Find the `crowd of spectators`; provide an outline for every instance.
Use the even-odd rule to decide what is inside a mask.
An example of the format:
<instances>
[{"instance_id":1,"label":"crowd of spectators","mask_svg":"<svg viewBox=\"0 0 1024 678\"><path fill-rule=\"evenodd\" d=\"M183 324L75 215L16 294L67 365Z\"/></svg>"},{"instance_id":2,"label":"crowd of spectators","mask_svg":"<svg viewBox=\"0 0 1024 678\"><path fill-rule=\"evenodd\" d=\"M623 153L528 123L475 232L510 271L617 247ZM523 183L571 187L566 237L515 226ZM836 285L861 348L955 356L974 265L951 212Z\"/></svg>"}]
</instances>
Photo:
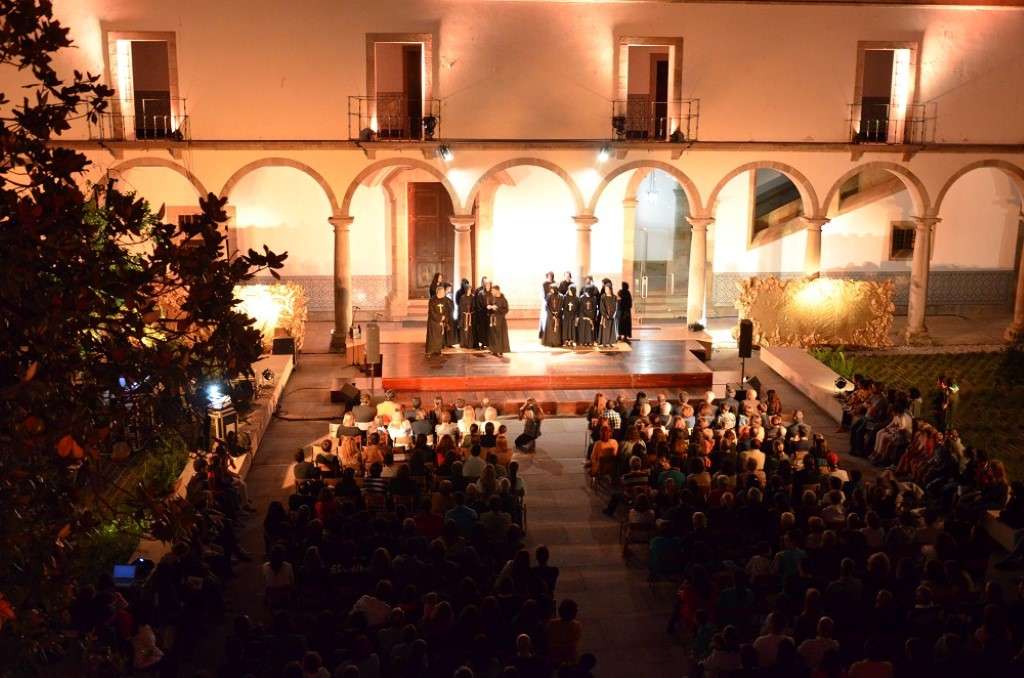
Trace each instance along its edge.
<instances>
[{"instance_id":1,"label":"crowd of spectators","mask_svg":"<svg viewBox=\"0 0 1024 678\"><path fill-rule=\"evenodd\" d=\"M666 631L681 638L705 676L836 676L1009 675L1024 668L1024 584L1014 591L986 578L992 546L981 522L981 512L1006 504L1005 473L981 451L962 446L943 421L929 423L912 415L913 395L887 391L882 385L858 379L849 403L851 414L847 422L853 449L862 455L883 454L885 469L869 480L856 469L844 470L823 435L812 430L798 410L783 420L780 399L771 391L762 399L752 388L720 398L639 394L632 404L598 394L588 413L590 436L587 466L596 486L610 490L606 515L622 517L624 556L637 544L646 544L652 588L664 580L680 582ZM925 450L913 449L917 440L932 442Z\"/></svg>"},{"instance_id":2,"label":"crowd of spectators","mask_svg":"<svg viewBox=\"0 0 1024 678\"><path fill-rule=\"evenodd\" d=\"M494 408L482 403L482 422L477 422L475 408L458 401L453 407L437 400L429 413L416 403L407 412L388 396L372 415L356 413L338 429L342 449L354 449L357 463L340 462L336 474L324 451L312 461L300 450L294 468L297 490L286 503L271 502L264 520L266 560L262 568L270 624L262 626L240 616L226 647L221 677L257 676L373 678L384 677L589 677L597 659L580 651L582 628L575 601L555 597L559 570L550 564L548 548L539 545L532 553L524 548L525 492L516 461L507 461L497 441ZM395 426L415 431L407 442L377 434ZM370 458L370 447L380 447L382 459Z\"/></svg>"}]
</instances>

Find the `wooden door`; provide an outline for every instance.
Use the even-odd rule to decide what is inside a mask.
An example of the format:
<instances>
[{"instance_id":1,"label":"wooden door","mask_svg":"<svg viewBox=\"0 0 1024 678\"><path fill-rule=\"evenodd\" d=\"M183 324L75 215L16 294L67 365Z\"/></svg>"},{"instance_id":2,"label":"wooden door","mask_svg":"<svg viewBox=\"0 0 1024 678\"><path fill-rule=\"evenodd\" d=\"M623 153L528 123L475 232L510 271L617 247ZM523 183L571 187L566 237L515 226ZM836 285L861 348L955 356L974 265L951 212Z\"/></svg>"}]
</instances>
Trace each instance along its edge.
<instances>
[{"instance_id":1,"label":"wooden door","mask_svg":"<svg viewBox=\"0 0 1024 678\"><path fill-rule=\"evenodd\" d=\"M409 264L409 298L427 298L433 274L440 272L443 280L452 282L454 270L454 230L450 220L453 210L450 198L443 185L437 182L410 182L408 186L408 203L409 207L408 230L410 259Z\"/></svg>"}]
</instances>

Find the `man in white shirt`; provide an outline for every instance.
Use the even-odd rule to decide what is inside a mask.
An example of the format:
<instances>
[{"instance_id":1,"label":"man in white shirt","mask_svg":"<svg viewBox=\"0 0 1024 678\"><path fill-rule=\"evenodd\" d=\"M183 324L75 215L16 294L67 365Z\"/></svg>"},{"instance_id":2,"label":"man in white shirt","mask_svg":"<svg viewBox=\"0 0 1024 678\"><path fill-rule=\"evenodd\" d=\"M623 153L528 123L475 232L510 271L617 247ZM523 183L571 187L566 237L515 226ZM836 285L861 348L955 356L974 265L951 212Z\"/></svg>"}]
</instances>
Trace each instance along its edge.
<instances>
[{"instance_id":1,"label":"man in white shirt","mask_svg":"<svg viewBox=\"0 0 1024 678\"><path fill-rule=\"evenodd\" d=\"M750 441L751 446L750 449L745 450L740 453L740 469L746 469L746 459L755 459L757 463L757 470L760 471L764 470L765 462L765 454L760 448L760 442L755 439Z\"/></svg>"},{"instance_id":2,"label":"man in white shirt","mask_svg":"<svg viewBox=\"0 0 1024 678\"><path fill-rule=\"evenodd\" d=\"M832 619L826 616L820 619L817 626L817 634L815 638L806 640L800 644L798 651L807 669L813 672L818 668L826 652L833 649L838 650L839 646L838 642L832 638L834 623Z\"/></svg>"},{"instance_id":3,"label":"man in white shirt","mask_svg":"<svg viewBox=\"0 0 1024 678\"><path fill-rule=\"evenodd\" d=\"M483 470L486 466L486 461L481 458L481 449L479 445L474 445L471 449L470 456L463 462L462 471L463 477L470 478L479 478Z\"/></svg>"},{"instance_id":4,"label":"man in white shirt","mask_svg":"<svg viewBox=\"0 0 1024 678\"><path fill-rule=\"evenodd\" d=\"M785 632L786 628L785 619L778 613L774 612L768 615L765 634L760 636L754 641L753 646L757 653L759 666L763 668L774 666L777 661L778 647L784 639L792 639Z\"/></svg>"}]
</instances>

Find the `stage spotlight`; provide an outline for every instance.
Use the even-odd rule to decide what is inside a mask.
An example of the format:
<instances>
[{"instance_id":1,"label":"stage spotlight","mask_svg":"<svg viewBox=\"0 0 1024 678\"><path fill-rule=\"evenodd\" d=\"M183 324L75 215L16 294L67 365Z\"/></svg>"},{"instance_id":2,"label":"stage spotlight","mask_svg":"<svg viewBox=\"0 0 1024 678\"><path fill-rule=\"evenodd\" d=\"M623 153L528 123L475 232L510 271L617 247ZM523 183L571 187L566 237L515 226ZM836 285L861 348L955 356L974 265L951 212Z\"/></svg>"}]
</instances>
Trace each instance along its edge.
<instances>
[{"instance_id":1,"label":"stage spotlight","mask_svg":"<svg viewBox=\"0 0 1024 678\"><path fill-rule=\"evenodd\" d=\"M834 384L837 390L841 392L848 386L848 381L844 377L840 376L835 379Z\"/></svg>"},{"instance_id":2,"label":"stage spotlight","mask_svg":"<svg viewBox=\"0 0 1024 678\"><path fill-rule=\"evenodd\" d=\"M445 162L451 162L454 157L454 153L452 149L446 144L442 144L437 147L437 155Z\"/></svg>"},{"instance_id":3,"label":"stage spotlight","mask_svg":"<svg viewBox=\"0 0 1024 678\"><path fill-rule=\"evenodd\" d=\"M603 163L607 161L610 157L611 153L611 148L606 144L600 148L597 158L599 163Z\"/></svg>"},{"instance_id":4,"label":"stage spotlight","mask_svg":"<svg viewBox=\"0 0 1024 678\"><path fill-rule=\"evenodd\" d=\"M212 383L207 386L205 390L208 402L209 409L219 410L231 404L231 396L224 394L219 383Z\"/></svg>"}]
</instances>

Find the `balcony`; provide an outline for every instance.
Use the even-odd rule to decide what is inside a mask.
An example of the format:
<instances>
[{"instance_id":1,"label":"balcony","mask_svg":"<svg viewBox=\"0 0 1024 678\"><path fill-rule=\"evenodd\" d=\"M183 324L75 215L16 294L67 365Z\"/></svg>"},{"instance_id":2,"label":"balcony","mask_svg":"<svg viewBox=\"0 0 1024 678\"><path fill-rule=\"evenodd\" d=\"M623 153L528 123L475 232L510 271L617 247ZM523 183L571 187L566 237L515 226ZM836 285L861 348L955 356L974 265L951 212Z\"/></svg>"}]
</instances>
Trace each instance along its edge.
<instances>
[{"instance_id":1,"label":"balcony","mask_svg":"<svg viewBox=\"0 0 1024 678\"><path fill-rule=\"evenodd\" d=\"M934 141L935 118L935 104L917 103L904 106L888 103L873 103L865 99L862 103L849 105L849 133L852 143L887 144L922 144Z\"/></svg>"},{"instance_id":2,"label":"balcony","mask_svg":"<svg viewBox=\"0 0 1024 678\"><path fill-rule=\"evenodd\" d=\"M100 114L96 120L89 123L90 139L104 141L159 140L182 141L190 140L188 118L185 99L149 98L123 100L111 100L112 109Z\"/></svg>"},{"instance_id":3,"label":"balcony","mask_svg":"<svg viewBox=\"0 0 1024 678\"><path fill-rule=\"evenodd\" d=\"M349 96L348 133L350 140L371 141L429 141L440 137L440 99L414 99L402 94L390 94L373 97Z\"/></svg>"},{"instance_id":4,"label":"balcony","mask_svg":"<svg viewBox=\"0 0 1024 678\"><path fill-rule=\"evenodd\" d=\"M636 96L626 100L616 100L612 102L611 124L615 139L621 141L654 142L668 142L679 143L697 140L699 128L700 99L686 99L674 101L653 101L645 96Z\"/></svg>"}]
</instances>

